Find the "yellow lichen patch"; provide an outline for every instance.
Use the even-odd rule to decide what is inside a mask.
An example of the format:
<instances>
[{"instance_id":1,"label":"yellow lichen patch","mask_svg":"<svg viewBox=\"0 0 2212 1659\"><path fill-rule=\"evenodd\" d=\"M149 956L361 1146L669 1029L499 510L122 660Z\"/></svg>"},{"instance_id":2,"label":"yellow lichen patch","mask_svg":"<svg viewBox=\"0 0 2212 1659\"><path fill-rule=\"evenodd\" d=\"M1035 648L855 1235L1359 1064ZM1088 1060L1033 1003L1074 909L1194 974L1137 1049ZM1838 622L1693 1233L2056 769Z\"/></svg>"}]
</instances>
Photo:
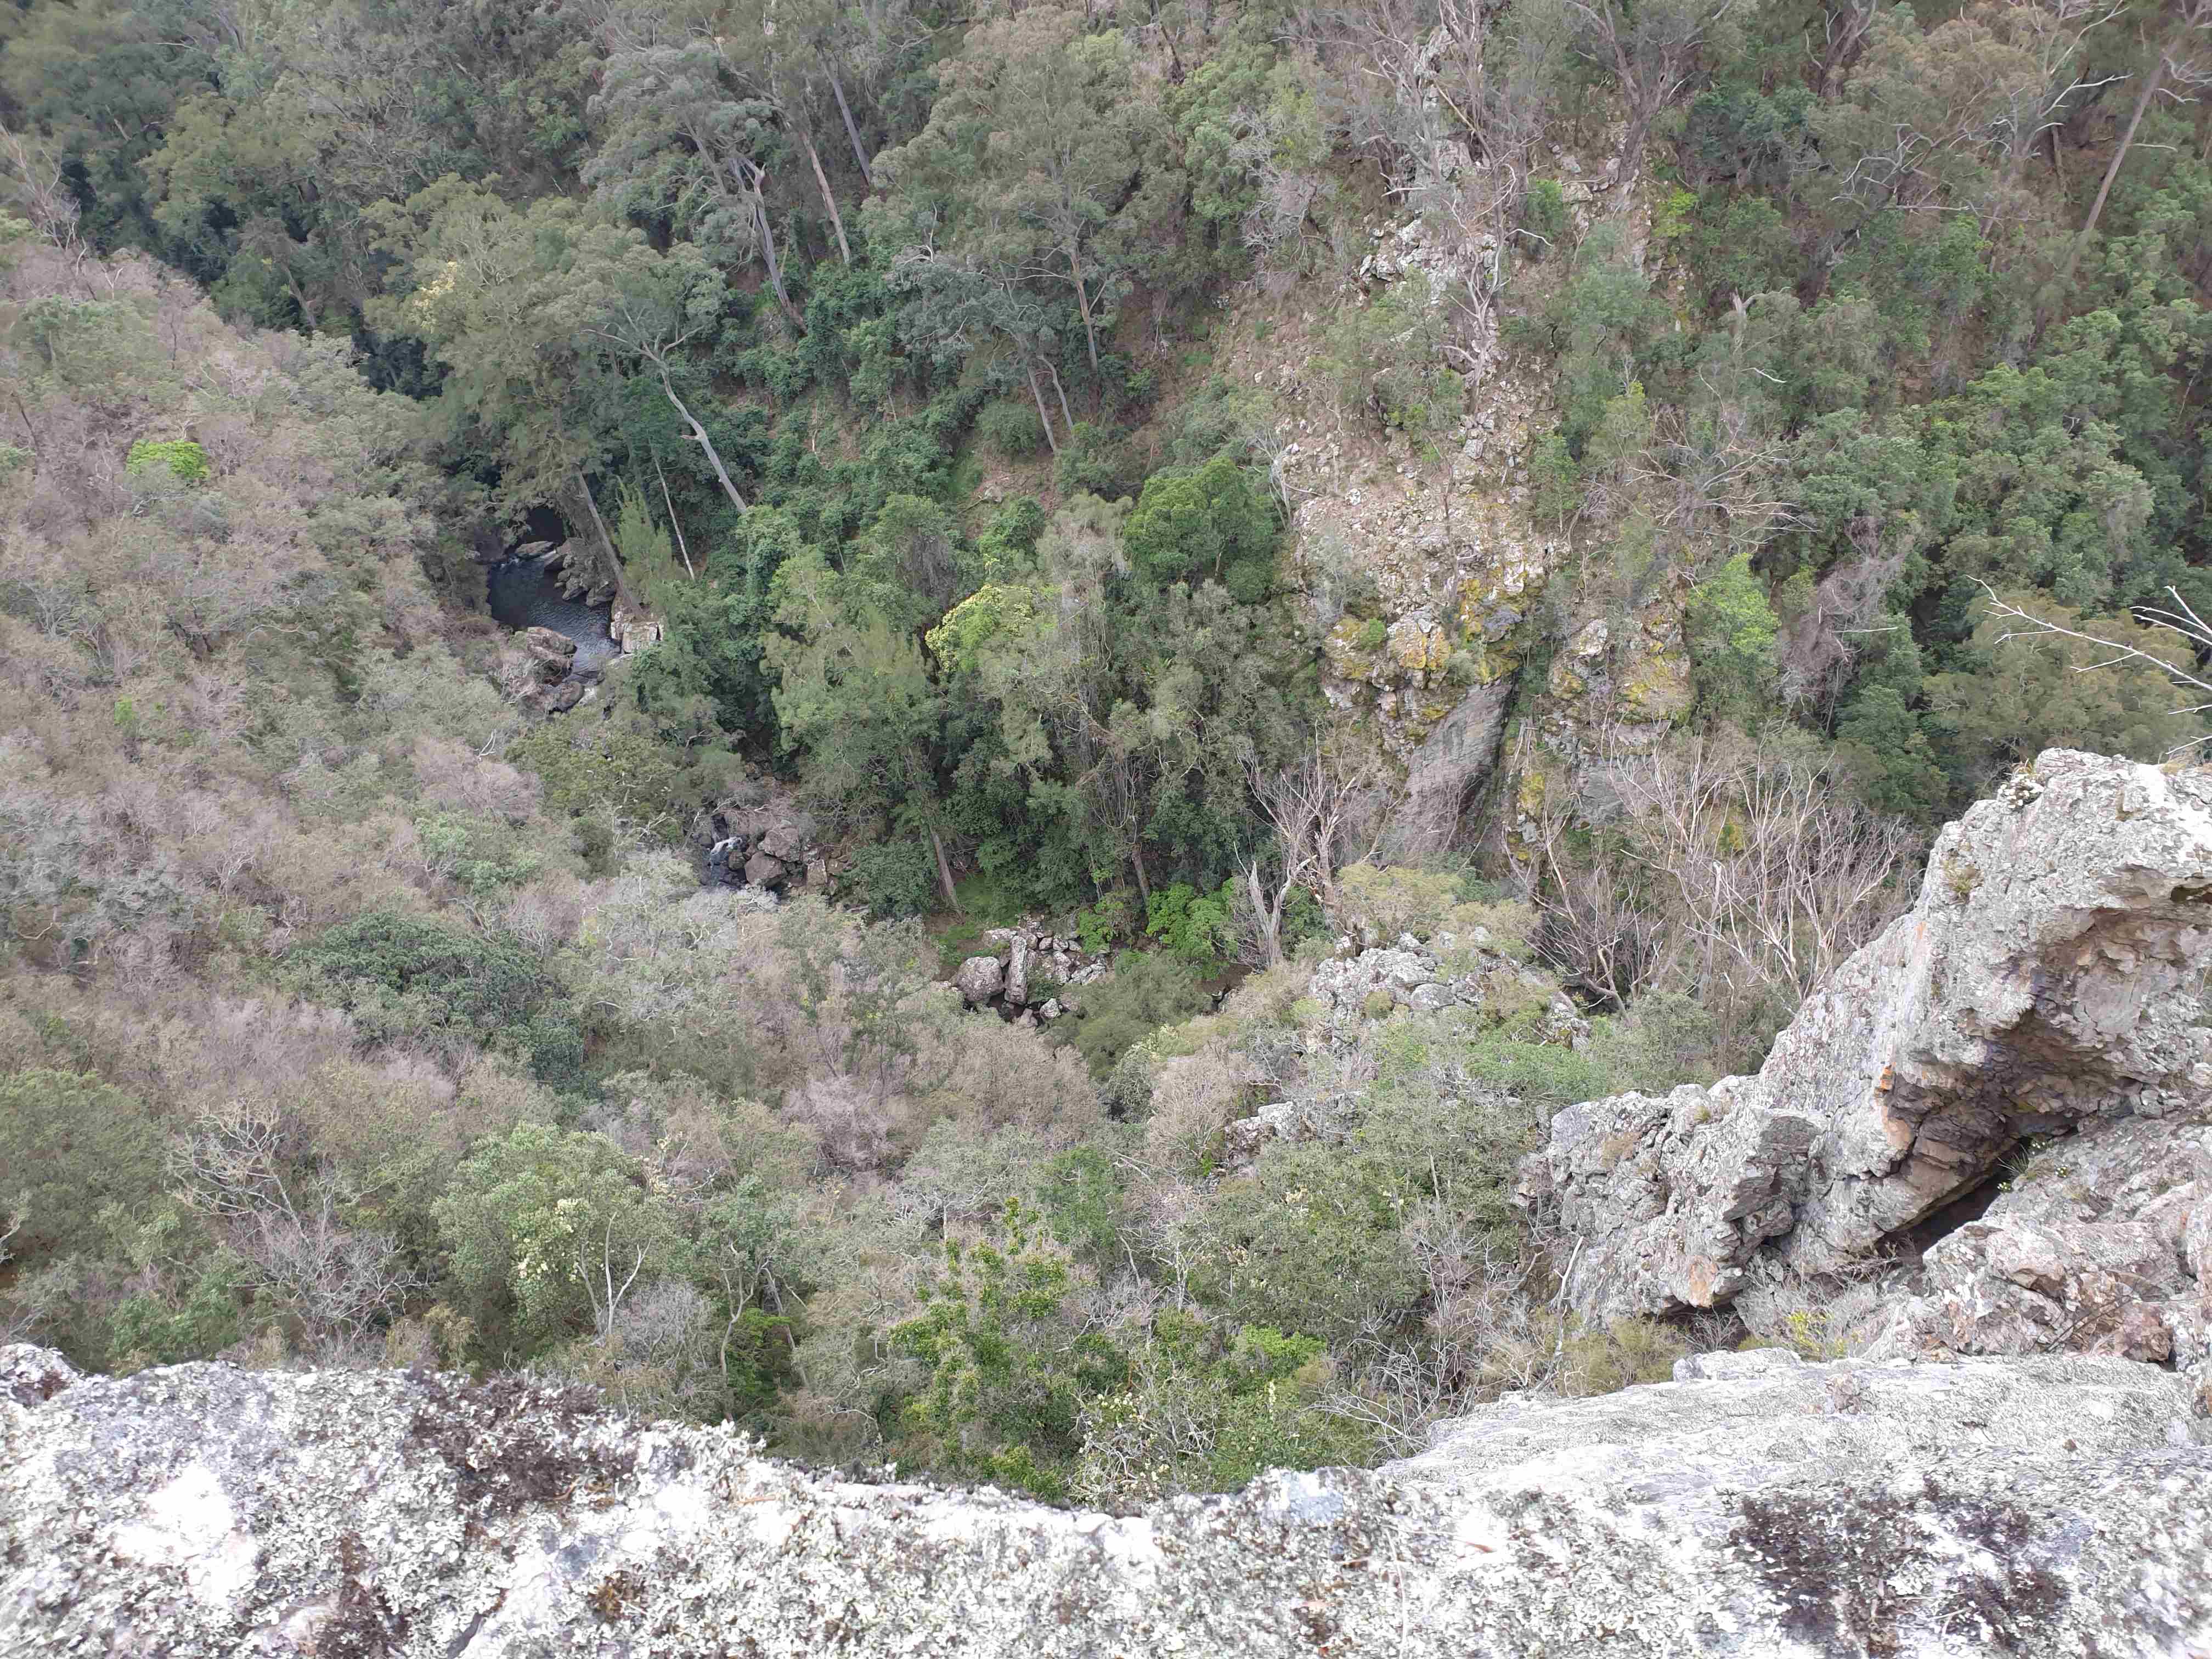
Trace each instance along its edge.
<instances>
[{"instance_id":1,"label":"yellow lichen patch","mask_svg":"<svg viewBox=\"0 0 2212 1659\"><path fill-rule=\"evenodd\" d=\"M1402 618L1390 628L1388 651L1392 660L1403 671L1409 673L1440 671L1451 654L1451 646L1445 630L1410 617Z\"/></svg>"},{"instance_id":2,"label":"yellow lichen patch","mask_svg":"<svg viewBox=\"0 0 2212 1659\"><path fill-rule=\"evenodd\" d=\"M1643 722L1670 721L1687 711L1694 700L1687 653L1676 647L1664 648L1634 662L1620 683L1620 698L1624 717Z\"/></svg>"}]
</instances>

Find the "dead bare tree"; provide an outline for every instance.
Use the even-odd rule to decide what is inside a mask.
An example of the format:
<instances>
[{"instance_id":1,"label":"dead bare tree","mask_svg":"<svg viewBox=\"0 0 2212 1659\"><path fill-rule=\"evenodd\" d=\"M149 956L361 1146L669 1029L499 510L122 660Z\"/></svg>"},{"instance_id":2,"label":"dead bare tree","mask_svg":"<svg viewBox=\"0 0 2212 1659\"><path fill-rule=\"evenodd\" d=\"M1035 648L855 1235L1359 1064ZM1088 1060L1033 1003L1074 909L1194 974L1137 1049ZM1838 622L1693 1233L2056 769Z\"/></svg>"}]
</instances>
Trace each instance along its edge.
<instances>
[{"instance_id":1,"label":"dead bare tree","mask_svg":"<svg viewBox=\"0 0 2212 1659\"><path fill-rule=\"evenodd\" d=\"M1338 871L1373 854L1381 835L1371 763L1347 767L1331 756L1318 736L1296 763L1284 769L1267 769L1248 757L1245 770L1254 797L1276 832L1274 870L1269 877L1258 854L1246 860L1242 872L1265 963L1269 966L1282 960L1281 925L1291 895L1300 887L1308 888L1332 913L1339 902L1335 879Z\"/></svg>"},{"instance_id":2,"label":"dead bare tree","mask_svg":"<svg viewBox=\"0 0 2212 1659\"><path fill-rule=\"evenodd\" d=\"M2166 33L2153 46L2153 59L2082 227L2069 250L2062 276L2069 279L2093 234L2148 106L2163 93L2170 98L2180 99L2185 86L2192 92L2212 82L2212 64L2206 61L2208 51L2212 51L2212 0L2185 0L2174 9Z\"/></svg>"},{"instance_id":3,"label":"dead bare tree","mask_svg":"<svg viewBox=\"0 0 2212 1659\"><path fill-rule=\"evenodd\" d=\"M1525 842L1532 846L1542 878L1534 902L1543 924L1534 942L1540 953L1568 985L1584 994L1622 1006L1661 979L1669 963L1672 939L1659 908L1622 877L1620 868L1604 860L1578 861L1566 852L1575 816L1571 799L1548 792L1541 806L1522 830Z\"/></svg>"},{"instance_id":4,"label":"dead bare tree","mask_svg":"<svg viewBox=\"0 0 2212 1659\"><path fill-rule=\"evenodd\" d=\"M323 1345L362 1339L378 1323L396 1314L421 1284L389 1236L343 1226L340 1216L368 1194L325 1160L300 1173L303 1149L299 1137L275 1109L259 1103L236 1101L203 1115L172 1156L172 1173L181 1200L224 1225L230 1243L265 1290L297 1318L310 1337Z\"/></svg>"},{"instance_id":5,"label":"dead bare tree","mask_svg":"<svg viewBox=\"0 0 2212 1659\"><path fill-rule=\"evenodd\" d=\"M1626 104L1628 116L1614 177L1624 181L1632 177L1655 119L1690 88L1698 72L1704 51L1735 6L1735 0L1650 0L1632 6L1618 0L1568 0L1568 9L1578 21L1577 50L1581 56L1613 75Z\"/></svg>"},{"instance_id":6,"label":"dead bare tree","mask_svg":"<svg viewBox=\"0 0 2212 1659\"><path fill-rule=\"evenodd\" d=\"M2132 660L2165 673L2180 687L2205 694L2207 701L2176 708L2175 714L2197 714L2212 712L2212 672L2202 661L2212 650L2212 628L2172 586L2166 589L2172 607L2141 605L2131 608L2136 624L2151 633L2171 635L2181 648L2164 653L2037 615L2001 598L1986 582L1982 584L1990 601L1987 614L2014 624L1995 641L2001 645L2015 639L2056 636L2095 644L2112 653L2099 661L2074 666L2074 672L2091 672ZM2203 739L2191 739L2184 748L2196 748Z\"/></svg>"},{"instance_id":7,"label":"dead bare tree","mask_svg":"<svg viewBox=\"0 0 2212 1659\"><path fill-rule=\"evenodd\" d=\"M647 1254L642 1243L633 1240L616 1241L614 1223L611 1218L603 1222L599 1237L594 1239L586 1232L580 1232L576 1244L576 1267L592 1311L596 1343L604 1349L611 1340L624 1303L637 1283Z\"/></svg>"},{"instance_id":8,"label":"dead bare tree","mask_svg":"<svg viewBox=\"0 0 2212 1659\"><path fill-rule=\"evenodd\" d=\"M1620 765L1612 780L1634 826L1624 846L1627 856L1666 886L1668 904L1697 956L1700 985L1755 995L1776 988L1801 1000L1819 980L1887 922L1895 908L1890 879L1919 847L1911 826L1861 805L1824 764L1767 748L1699 740Z\"/></svg>"}]
</instances>

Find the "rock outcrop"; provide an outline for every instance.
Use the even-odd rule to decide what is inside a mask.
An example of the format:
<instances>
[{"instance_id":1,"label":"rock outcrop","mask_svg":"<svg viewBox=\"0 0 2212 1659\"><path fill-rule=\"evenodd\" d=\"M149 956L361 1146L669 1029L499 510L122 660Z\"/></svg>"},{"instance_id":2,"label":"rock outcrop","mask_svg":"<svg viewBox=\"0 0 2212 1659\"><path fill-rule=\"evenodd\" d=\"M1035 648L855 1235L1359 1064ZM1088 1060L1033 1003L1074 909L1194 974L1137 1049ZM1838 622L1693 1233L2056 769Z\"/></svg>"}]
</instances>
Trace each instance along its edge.
<instances>
[{"instance_id":1,"label":"rock outcrop","mask_svg":"<svg viewBox=\"0 0 2212 1659\"><path fill-rule=\"evenodd\" d=\"M2206 967L2212 956L2212 770L2177 770L2054 750L1940 834L1915 907L1846 963L1806 1001L1756 1077L1588 1103L1558 1115L1547 1146L1522 1166L1521 1200L1562 1230L1573 1261L1571 1300L1595 1318L1713 1306L1735 1296L1761 1259L1816 1276L1855 1271L1894 1255L1911 1228L1983 1184L2030 1138L2140 1124L2122 1146L2154 1164L2208 1112ZM2203 1182L2187 1197L2114 1179L2115 1205L2156 1195L2166 1209L2140 1233L2124 1232L2121 1214L2066 1218L2063 1242L2045 1224L2040 1249L2078 1250L2083 1273L2046 1297L2048 1274L2025 1259L2029 1218L2014 1211L1930 1255L1938 1292L1964 1311L1977 1303L1969 1282L1999 1277L2069 1313L2032 1320L2050 1328L2090 1313L2075 1336L2099 1339L2107 1303L2114 1331L2128 1302L2187 1300L2185 1241L2202 1225ZM1992 1304L1956 1315L1958 1328L1992 1329ZM2006 1225L2015 1241L1990 1255L1992 1230Z\"/></svg>"},{"instance_id":2,"label":"rock outcrop","mask_svg":"<svg viewBox=\"0 0 2212 1659\"><path fill-rule=\"evenodd\" d=\"M995 956L978 955L965 959L955 974L953 982L969 1007L983 1006L1002 994L1006 979L1006 969Z\"/></svg>"},{"instance_id":3,"label":"rock outcrop","mask_svg":"<svg viewBox=\"0 0 2212 1659\"><path fill-rule=\"evenodd\" d=\"M0 1352L0 1655L320 1656L1294 1656L1644 1659L1652 1655L2185 1656L2212 1644L2212 1431L2177 1377L2117 1358L1802 1366L1779 1353L1688 1361L1684 1380L1583 1401L1503 1406L1439 1430L1428 1453L1381 1471L1267 1474L1235 1496L1171 1500L1132 1518L1058 1510L994 1492L862 1482L764 1461L727 1430L635 1425L600 1412L585 1391L404 1373L253 1373L212 1364L77 1382L39 1349Z\"/></svg>"},{"instance_id":4,"label":"rock outcrop","mask_svg":"<svg viewBox=\"0 0 2212 1659\"><path fill-rule=\"evenodd\" d=\"M1480 927L1466 939L1446 931L1426 941L1402 933L1396 943L1352 951L1351 938L1340 941L1340 955L1316 965L1310 981L1310 996L1322 1007L1332 1037L1349 1037L1364 1021L1384 1017L1401 1007L1428 1012L1452 1006L1475 1007L1537 1004L1546 1009L1537 1026L1538 1040L1574 1047L1589 1036L1589 1027L1553 980L1511 959Z\"/></svg>"},{"instance_id":5,"label":"rock outcrop","mask_svg":"<svg viewBox=\"0 0 2212 1659\"><path fill-rule=\"evenodd\" d=\"M1897 1328L1922 1344L1961 1353L2022 1353L2068 1346L2176 1366L2193 1372L2212 1391L2212 1127L2142 1118L2093 1125L2054 1141L2018 1170L1982 1216L1957 1228L1928 1249L1922 1262L1923 1294L1899 1310Z\"/></svg>"}]
</instances>

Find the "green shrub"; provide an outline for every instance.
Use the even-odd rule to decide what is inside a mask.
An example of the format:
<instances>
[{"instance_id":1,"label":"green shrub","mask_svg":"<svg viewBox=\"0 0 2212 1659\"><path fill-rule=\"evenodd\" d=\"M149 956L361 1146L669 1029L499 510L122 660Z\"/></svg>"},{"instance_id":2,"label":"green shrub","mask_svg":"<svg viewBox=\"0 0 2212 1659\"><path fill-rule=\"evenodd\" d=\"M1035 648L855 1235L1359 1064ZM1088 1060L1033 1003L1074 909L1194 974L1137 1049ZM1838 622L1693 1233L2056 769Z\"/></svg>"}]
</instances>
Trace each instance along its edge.
<instances>
[{"instance_id":1,"label":"green shrub","mask_svg":"<svg viewBox=\"0 0 2212 1659\"><path fill-rule=\"evenodd\" d=\"M214 476L202 445L190 441L134 441L126 457L126 472L136 477L165 469L177 481L189 484L205 483Z\"/></svg>"},{"instance_id":2,"label":"green shrub","mask_svg":"<svg viewBox=\"0 0 2212 1659\"><path fill-rule=\"evenodd\" d=\"M1094 956L1103 953L1111 945L1123 925L1122 906L1109 900L1103 899L1078 911L1073 920L1073 927L1086 952Z\"/></svg>"},{"instance_id":3,"label":"green shrub","mask_svg":"<svg viewBox=\"0 0 2212 1659\"><path fill-rule=\"evenodd\" d=\"M1424 1282L1399 1231L1407 1187L1386 1158L1340 1146L1311 1143L1269 1145L1251 1176L1222 1185L1200 1220L1201 1243L1193 1259L1192 1286L1201 1300L1234 1322L1300 1328L1333 1341L1409 1316L1423 1293Z\"/></svg>"},{"instance_id":4,"label":"green shrub","mask_svg":"<svg viewBox=\"0 0 2212 1659\"><path fill-rule=\"evenodd\" d=\"M1541 179L1531 182L1523 198L1520 227L1528 234L1534 256L1539 258L1554 248L1571 222L1562 185L1556 179Z\"/></svg>"},{"instance_id":5,"label":"green shrub","mask_svg":"<svg viewBox=\"0 0 2212 1659\"><path fill-rule=\"evenodd\" d=\"M524 1121L502 1137L484 1140L459 1167L434 1210L464 1311L493 1355L502 1357L499 1336L507 1335L521 1355L544 1352L560 1340L606 1323L606 1287L590 1271L610 1248L626 1265L634 1258L647 1280L672 1267L680 1244L672 1212L649 1188L642 1167L605 1136Z\"/></svg>"},{"instance_id":6,"label":"green shrub","mask_svg":"<svg viewBox=\"0 0 2212 1659\"><path fill-rule=\"evenodd\" d=\"M337 925L291 955L284 977L305 995L352 1012L372 1039L419 1037L447 1048L472 1042L503 1047L530 1060L540 1077L550 1081L572 1079L583 1057L581 1038L563 1006L563 990L532 952L509 937L472 933L391 911L374 911Z\"/></svg>"},{"instance_id":7,"label":"green shrub","mask_svg":"<svg viewBox=\"0 0 2212 1659\"><path fill-rule=\"evenodd\" d=\"M630 823L651 825L672 836L688 812L692 793L683 753L656 740L638 721L566 717L538 726L511 746L507 758L539 776L545 807L554 815L581 817L602 808L611 809Z\"/></svg>"},{"instance_id":8,"label":"green shrub","mask_svg":"<svg viewBox=\"0 0 2212 1659\"><path fill-rule=\"evenodd\" d=\"M0 1077L0 1211L17 1215L23 1223L9 1248L24 1263L78 1254L100 1257L112 1254L142 1207L167 1191L166 1139L145 1103L87 1073L40 1069Z\"/></svg>"},{"instance_id":9,"label":"green shrub","mask_svg":"<svg viewBox=\"0 0 2212 1659\"><path fill-rule=\"evenodd\" d=\"M1017 460L1031 458L1046 447L1043 428L1033 407L1015 398L1005 398L987 405L978 416L975 428L978 438L1004 459Z\"/></svg>"},{"instance_id":10,"label":"green shrub","mask_svg":"<svg viewBox=\"0 0 2212 1659\"><path fill-rule=\"evenodd\" d=\"M1073 1286L1066 1250L1018 1201L1009 1203L993 1235L969 1246L947 1239L937 1271L923 1283L921 1314L892 1328L893 1342L927 1369L925 1385L905 1407L907 1420L929 1437L939 1464L1055 1498L1066 1496L1067 1472L1079 1449L1082 1401L1119 1384L1126 1372L1121 1354L1069 1305Z\"/></svg>"},{"instance_id":11,"label":"green shrub","mask_svg":"<svg viewBox=\"0 0 2212 1659\"><path fill-rule=\"evenodd\" d=\"M1089 1065L1094 1078L1105 1079L1125 1051L1163 1027L1206 1010L1212 1000L1200 988L1197 971L1165 953L1122 952L1109 976L1081 988L1078 995L1085 1017L1074 1022L1062 1021L1057 1030L1075 1026L1070 1038Z\"/></svg>"},{"instance_id":12,"label":"green shrub","mask_svg":"<svg viewBox=\"0 0 2212 1659\"><path fill-rule=\"evenodd\" d=\"M1395 284L1365 307L1346 310L1323 332L1317 367L1336 386L1339 404L1346 414L1371 416L1383 428L1419 437L1452 423L1464 401L1462 380L1443 362L1444 308L1427 303L1425 283L1408 282Z\"/></svg>"},{"instance_id":13,"label":"green shrub","mask_svg":"<svg viewBox=\"0 0 2212 1659\"><path fill-rule=\"evenodd\" d=\"M864 905L873 920L886 920L927 915L935 908L939 898L934 856L929 842L919 836L880 842L854 853L846 879L850 891Z\"/></svg>"},{"instance_id":14,"label":"green shrub","mask_svg":"<svg viewBox=\"0 0 2212 1659\"><path fill-rule=\"evenodd\" d=\"M1225 957L1231 947L1231 884L1226 882L1217 893L1202 895L1187 884L1178 883L1154 892L1148 905L1146 934L1160 942L1182 960L1201 966L1214 965Z\"/></svg>"},{"instance_id":15,"label":"green shrub","mask_svg":"<svg viewBox=\"0 0 2212 1659\"><path fill-rule=\"evenodd\" d=\"M1088 422L1078 422L1060 447L1054 468L1054 483L1063 497L1086 493L1109 501L1128 494L1132 465L1119 433Z\"/></svg>"},{"instance_id":16,"label":"green shrub","mask_svg":"<svg viewBox=\"0 0 2212 1659\"><path fill-rule=\"evenodd\" d=\"M1041 503L1034 497L1024 496L1001 505L975 541L976 576L984 582L1000 580L1017 571L1028 568L1048 520Z\"/></svg>"},{"instance_id":17,"label":"green shrub","mask_svg":"<svg viewBox=\"0 0 2212 1659\"><path fill-rule=\"evenodd\" d=\"M1274 503L1263 487L1255 488L1249 473L1223 454L1196 468L1169 469L1149 478L1127 525L1123 541L1132 562L1139 573L1158 584L1209 577L1220 580L1234 571L1238 586L1262 599L1272 581L1279 522Z\"/></svg>"}]
</instances>

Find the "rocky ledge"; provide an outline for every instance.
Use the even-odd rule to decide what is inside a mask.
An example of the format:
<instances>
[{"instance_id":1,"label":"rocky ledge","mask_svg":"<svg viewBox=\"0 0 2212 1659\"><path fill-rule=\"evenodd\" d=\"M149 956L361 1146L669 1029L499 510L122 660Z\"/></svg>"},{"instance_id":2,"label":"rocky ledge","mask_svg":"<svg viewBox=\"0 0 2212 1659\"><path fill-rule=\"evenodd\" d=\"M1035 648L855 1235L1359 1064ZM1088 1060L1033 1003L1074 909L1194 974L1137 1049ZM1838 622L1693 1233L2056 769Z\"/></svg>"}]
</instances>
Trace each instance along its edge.
<instances>
[{"instance_id":1,"label":"rocky ledge","mask_svg":"<svg viewBox=\"0 0 2212 1659\"><path fill-rule=\"evenodd\" d=\"M2004 1353L2064 1346L2174 1363L2212 1393L2212 774L2054 750L1940 834L1915 905L1809 996L1756 1077L1583 1103L1557 1115L1547 1146L1522 1167L1519 1200L1556 1234L1572 1302L1593 1319L1717 1306L1778 1275L1794 1276L1816 1296L1846 1279L1875 1280L1891 1347Z\"/></svg>"},{"instance_id":2,"label":"rocky ledge","mask_svg":"<svg viewBox=\"0 0 2212 1659\"><path fill-rule=\"evenodd\" d=\"M635 1423L603 1413L584 1391L403 1373L269 1373L212 1364L82 1380L43 1349L0 1348L0 1654L165 1656L1356 1656L1622 1659L1656 1656L2186 1656L2212 1645L2212 1428L2173 1375L2115 1358L1804 1365L1784 1350L1686 1359L1673 1382L1581 1401L1506 1404L1439 1429L1427 1454L1379 1471L1267 1474L1236 1496L1176 1499L1130 1518L1054 1510L995 1492L842 1479L764 1460L731 1431Z\"/></svg>"}]
</instances>

